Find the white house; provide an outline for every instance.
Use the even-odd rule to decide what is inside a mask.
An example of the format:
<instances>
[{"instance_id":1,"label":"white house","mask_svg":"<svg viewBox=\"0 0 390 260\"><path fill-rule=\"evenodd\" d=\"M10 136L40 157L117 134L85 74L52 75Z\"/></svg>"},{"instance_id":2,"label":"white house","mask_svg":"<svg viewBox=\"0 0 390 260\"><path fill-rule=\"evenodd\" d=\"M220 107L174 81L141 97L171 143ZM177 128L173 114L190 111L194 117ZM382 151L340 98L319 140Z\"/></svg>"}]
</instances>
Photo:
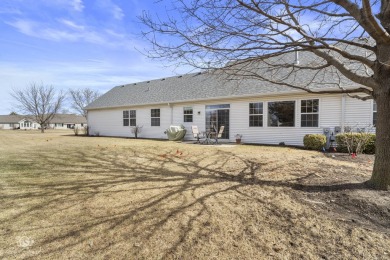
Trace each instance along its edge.
<instances>
[{"instance_id":1,"label":"white house","mask_svg":"<svg viewBox=\"0 0 390 260\"><path fill-rule=\"evenodd\" d=\"M0 115L0 129L38 129L40 125L31 117L30 116L14 115Z\"/></svg>"},{"instance_id":2,"label":"white house","mask_svg":"<svg viewBox=\"0 0 390 260\"><path fill-rule=\"evenodd\" d=\"M72 129L77 128L81 129L83 127L87 125L87 121L85 117L80 115L70 114L56 114L50 122L49 127L49 128L56 129Z\"/></svg>"},{"instance_id":3,"label":"white house","mask_svg":"<svg viewBox=\"0 0 390 260\"><path fill-rule=\"evenodd\" d=\"M374 124L376 110L372 100L364 101L357 99L351 98L344 94L312 94L299 90L254 79L226 80L214 74L207 72L203 72L124 85L115 87L87 106L89 131L90 135L132 137L131 127L136 125L143 126L140 137L147 138L157 138L168 139L164 132L170 125L178 125L183 124L187 130L186 140L192 140L191 125L197 125L200 130L209 130L213 124L218 127L225 126L223 137L226 141L234 141L236 134L242 134L242 142L248 143L277 144L283 142L287 145L303 145L303 136L310 133L323 133L334 134L348 126L366 127ZM330 88L324 82L324 88Z\"/></svg>"},{"instance_id":4,"label":"white house","mask_svg":"<svg viewBox=\"0 0 390 260\"><path fill-rule=\"evenodd\" d=\"M38 129L41 127L39 123L37 123L33 116L17 115L0 115L0 129ZM73 114L56 114L47 126L48 128L57 129L72 129L76 127L81 128L86 126L87 121L85 117Z\"/></svg>"}]
</instances>

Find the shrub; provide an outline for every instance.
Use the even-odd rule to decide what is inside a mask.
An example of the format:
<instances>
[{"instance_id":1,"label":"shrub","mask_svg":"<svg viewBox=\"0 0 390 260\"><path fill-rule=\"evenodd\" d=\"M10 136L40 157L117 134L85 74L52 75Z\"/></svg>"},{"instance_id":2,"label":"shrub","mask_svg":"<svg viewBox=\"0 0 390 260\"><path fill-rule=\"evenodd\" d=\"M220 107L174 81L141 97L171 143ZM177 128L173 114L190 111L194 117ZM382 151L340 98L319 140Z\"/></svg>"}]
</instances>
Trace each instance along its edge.
<instances>
[{"instance_id":1,"label":"shrub","mask_svg":"<svg viewBox=\"0 0 390 260\"><path fill-rule=\"evenodd\" d=\"M87 136L89 136L89 126L85 126L81 129L83 129L83 134Z\"/></svg>"},{"instance_id":2,"label":"shrub","mask_svg":"<svg viewBox=\"0 0 390 260\"><path fill-rule=\"evenodd\" d=\"M303 139L304 146L306 149L315 150L320 150L324 147L326 146L326 136L322 134L308 134L304 136L304 141Z\"/></svg>"},{"instance_id":3,"label":"shrub","mask_svg":"<svg viewBox=\"0 0 390 260\"><path fill-rule=\"evenodd\" d=\"M73 129L75 136L78 136L79 134L79 128L78 127L74 127Z\"/></svg>"},{"instance_id":4,"label":"shrub","mask_svg":"<svg viewBox=\"0 0 390 260\"><path fill-rule=\"evenodd\" d=\"M336 135L337 149L337 151L341 152L350 153L357 153L355 154L361 153L374 154L375 152L375 142L376 136L375 134L367 133L358 133L346 132L348 133L344 133Z\"/></svg>"},{"instance_id":5,"label":"shrub","mask_svg":"<svg viewBox=\"0 0 390 260\"><path fill-rule=\"evenodd\" d=\"M133 127L132 126L131 131L134 135L136 139L138 138L138 134L141 133L142 129L143 126L142 126L137 125Z\"/></svg>"},{"instance_id":6,"label":"shrub","mask_svg":"<svg viewBox=\"0 0 390 260\"><path fill-rule=\"evenodd\" d=\"M363 151L363 153L370 154L375 154L375 149L376 135L374 134L369 134L370 137L369 138Z\"/></svg>"}]
</instances>

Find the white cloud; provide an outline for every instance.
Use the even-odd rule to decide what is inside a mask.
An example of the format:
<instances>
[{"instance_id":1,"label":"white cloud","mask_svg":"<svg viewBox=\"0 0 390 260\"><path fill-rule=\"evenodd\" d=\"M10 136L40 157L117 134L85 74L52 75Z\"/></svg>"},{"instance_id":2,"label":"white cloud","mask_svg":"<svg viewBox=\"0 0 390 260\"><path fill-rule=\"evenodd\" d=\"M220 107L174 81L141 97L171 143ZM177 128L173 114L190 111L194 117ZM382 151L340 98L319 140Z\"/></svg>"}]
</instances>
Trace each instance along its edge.
<instances>
[{"instance_id":1,"label":"white cloud","mask_svg":"<svg viewBox=\"0 0 390 260\"><path fill-rule=\"evenodd\" d=\"M38 5L42 3L45 5L54 7L62 9L66 8L72 11L81 12L83 11L85 7L83 1L84 0L42 0L38 1L35 2L37 2L36 4Z\"/></svg>"},{"instance_id":2,"label":"white cloud","mask_svg":"<svg viewBox=\"0 0 390 260\"><path fill-rule=\"evenodd\" d=\"M120 20L122 20L124 16L123 10L118 6L117 5L113 5L112 8L112 13L115 19Z\"/></svg>"},{"instance_id":3,"label":"white cloud","mask_svg":"<svg viewBox=\"0 0 390 260\"><path fill-rule=\"evenodd\" d=\"M84 30L85 28L84 26L76 24L76 23L70 20L64 19L59 19L58 21L63 24L73 29L80 30Z\"/></svg>"},{"instance_id":4,"label":"white cloud","mask_svg":"<svg viewBox=\"0 0 390 260\"><path fill-rule=\"evenodd\" d=\"M31 36L35 35L34 34L34 28L35 28L37 24L35 22L28 20L24 20L20 19L13 22L6 22L6 24L10 25L15 28L19 30L21 33Z\"/></svg>"},{"instance_id":5,"label":"white cloud","mask_svg":"<svg viewBox=\"0 0 390 260\"><path fill-rule=\"evenodd\" d=\"M100 9L101 9L104 11L108 11L112 15L114 19L118 20L122 20L124 16L124 12L123 11L119 6L115 4L110 0L99 0L97 3Z\"/></svg>"},{"instance_id":6,"label":"white cloud","mask_svg":"<svg viewBox=\"0 0 390 260\"><path fill-rule=\"evenodd\" d=\"M19 9L12 7L1 7L0 5L0 14L8 14L17 15L21 15L22 13Z\"/></svg>"},{"instance_id":7,"label":"white cloud","mask_svg":"<svg viewBox=\"0 0 390 260\"><path fill-rule=\"evenodd\" d=\"M83 4L82 0L73 0L74 1L70 1L69 5L70 4L73 8L75 11L82 12L84 8L84 4Z\"/></svg>"},{"instance_id":8,"label":"white cloud","mask_svg":"<svg viewBox=\"0 0 390 260\"><path fill-rule=\"evenodd\" d=\"M125 34L118 33L112 30L104 30L98 31L98 29L91 27L86 27L82 25L79 25L72 21L65 19L60 19L58 20L60 24L46 24L24 19L18 19L12 22L5 22L9 25L15 28L20 32L29 36L42 39L60 42L60 41L79 42L81 41L99 45L103 45L109 48L123 48L128 49L130 48L129 44L130 40Z\"/></svg>"}]
</instances>

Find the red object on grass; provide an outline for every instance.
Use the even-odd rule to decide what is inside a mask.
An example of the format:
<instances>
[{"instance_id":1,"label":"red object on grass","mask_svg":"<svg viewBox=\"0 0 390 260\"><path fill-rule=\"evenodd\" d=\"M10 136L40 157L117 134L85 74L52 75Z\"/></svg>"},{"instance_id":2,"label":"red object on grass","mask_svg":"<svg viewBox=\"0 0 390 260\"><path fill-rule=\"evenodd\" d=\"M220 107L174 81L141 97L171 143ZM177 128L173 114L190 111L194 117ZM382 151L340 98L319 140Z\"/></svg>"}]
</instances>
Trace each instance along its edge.
<instances>
[{"instance_id":1,"label":"red object on grass","mask_svg":"<svg viewBox=\"0 0 390 260\"><path fill-rule=\"evenodd\" d=\"M356 156L356 153L352 153L352 158L356 158L357 154Z\"/></svg>"}]
</instances>

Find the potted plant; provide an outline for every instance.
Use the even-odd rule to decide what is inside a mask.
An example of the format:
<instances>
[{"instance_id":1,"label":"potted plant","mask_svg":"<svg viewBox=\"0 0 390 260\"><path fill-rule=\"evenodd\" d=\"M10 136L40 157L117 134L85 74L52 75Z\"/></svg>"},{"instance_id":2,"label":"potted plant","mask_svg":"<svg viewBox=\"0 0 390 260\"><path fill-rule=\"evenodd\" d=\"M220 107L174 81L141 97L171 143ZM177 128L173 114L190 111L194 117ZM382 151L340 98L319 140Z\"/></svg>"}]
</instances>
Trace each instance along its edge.
<instances>
[{"instance_id":1,"label":"potted plant","mask_svg":"<svg viewBox=\"0 0 390 260\"><path fill-rule=\"evenodd\" d=\"M241 142L242 135L240 134L236 134L235 139L236 137L236 144L240 144Z\"/></svg>"}]
</instances>

